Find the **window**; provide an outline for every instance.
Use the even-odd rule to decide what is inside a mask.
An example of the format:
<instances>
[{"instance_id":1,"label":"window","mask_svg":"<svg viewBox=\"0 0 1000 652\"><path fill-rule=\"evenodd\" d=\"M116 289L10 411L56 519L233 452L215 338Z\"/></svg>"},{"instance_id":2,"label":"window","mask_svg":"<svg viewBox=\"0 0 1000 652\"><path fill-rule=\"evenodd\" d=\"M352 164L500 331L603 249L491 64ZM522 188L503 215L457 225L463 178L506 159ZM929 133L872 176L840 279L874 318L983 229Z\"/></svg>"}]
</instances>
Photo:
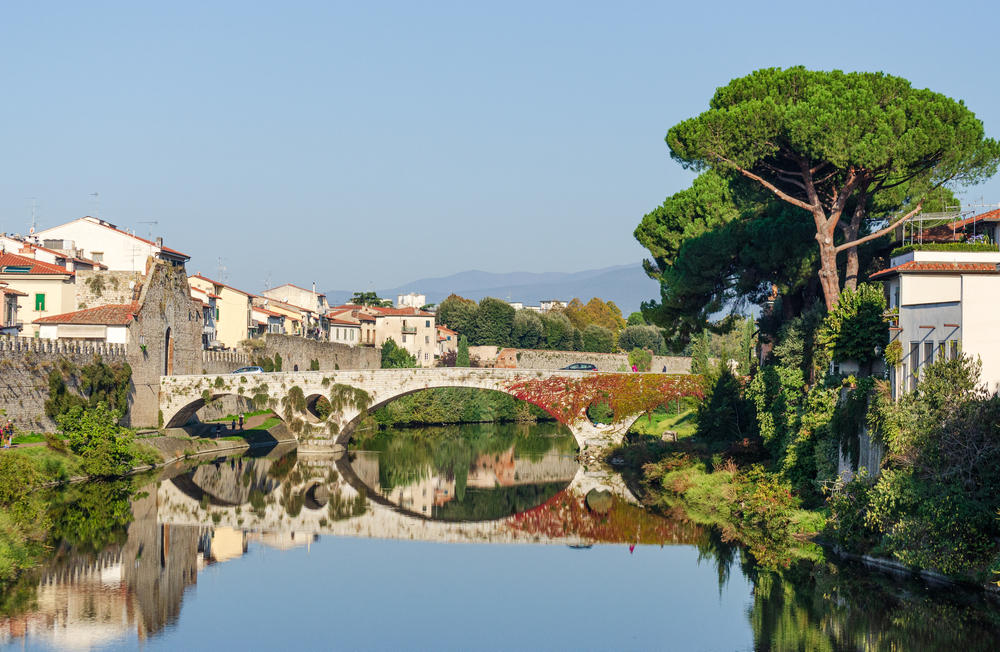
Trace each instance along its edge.
<instances>
[{"instance_id":1,"label":"window","mask_svg":"<svg viewBox=\"0 0 1000 652\"><path fill-rule=\"evenodd\" d=\"M950 359L957 359L959 356L960 347L959 342L956 338L956 340L950 340Z\"/></svg>"},{"instance_id":2,"label":"window","mask_svg":"<svg viewBox=\"0 0 1000 652\"><path fill-rule=\"evenodd\" d=\"M947 350L947 341L943 340L939 341L935 355L936 359L943 360L948 359Z\"/></svg>"},{"instance_id":3,"label":"window","mask_svg":"<svg viewBox=\"0 0 1000 652\"><path fill-rule=\"evenodd\" d=\"M916 387L920 364L919 360L920 354L920 346L919 342L910 342L909 367L910 371L909 378L909 391L915 391Z\"/></svg>"},{"instance_id":4,"label":"window","mask_svg":"<svg viewBox=\"0 0 1000 652\"><path fill-rule=\"evenodd\" d=\"M429 320L426 320L425 323L425 327L429 328L431 325Z\"/></svg>"},{"instance_id":5,"label":"window","mask_svg":"<svg viewBox=\"0 0 1000 652\"><path fill-rule=\"evenodd\" d=\"M218 307L216 307L215 310L215 320L218 321L220 317L220 312Z\"/></svg>"},{"instance_id":6,"label":"window","mask_svg":"<svg viewBox=\"0 0 1000 652\"><path fill-rule=\"evenodd\" d=\"M91 253L91 259L96 262L103 262L103 252L96 252L96 251Z\"/></svg>"},{"instance_id":7,"label":"window","mask_svg":"<svg viewBox=\"0 0 1000 652\"><path fill-rule=\"evenodd\" d=\"M45 311L45 293L36 293L35 296L35 311Z\"/></svg>"},{"instance_id":8,"label":"window","mask_svg":"<svg viewBox=\"0 0 1000 652\"><path fill-rule=\"evenodd\" d=\"M935 350L934 343L933 341L925 341L924 344L924 356L923 365L925 366L933 363Z\"/></svg>"},{"instance_id":9,"label":"window","mask_svg":"<svg viewBox=\"0 0 1000 652\"><path fill-rule=\"evenodd\" d=\"M404 333L402 336L402 343L406 343L406 336Z\"/></svg>"},{"instance_id":10,"label":"window","mask_svg":"<svg viewBox=\"0 0 1000 652\"><path fill-rule=\"evenodd\" d=\"M430 338L429 336L425 336L425 344L429 344L430 342Z\"/></svg>"}]
</instances>

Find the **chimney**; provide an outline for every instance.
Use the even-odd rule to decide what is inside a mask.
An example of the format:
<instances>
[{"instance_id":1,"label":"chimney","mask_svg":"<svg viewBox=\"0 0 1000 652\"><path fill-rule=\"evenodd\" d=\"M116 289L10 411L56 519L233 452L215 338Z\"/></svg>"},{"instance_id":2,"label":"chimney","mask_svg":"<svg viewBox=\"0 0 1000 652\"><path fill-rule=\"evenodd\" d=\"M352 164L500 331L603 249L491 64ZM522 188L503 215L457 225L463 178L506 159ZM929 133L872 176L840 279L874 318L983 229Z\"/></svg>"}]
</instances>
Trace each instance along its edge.
<instances>
[{"instance_id":1,"label":"chimney","mask_svg":"<svg viewBox=\"0 0 1000 652\"><path fill-rule=\"evenodd\" d=\"M163 238L161 237L157 237L155 241L155 243L156 247L161 248L162 248L163 244Z\"/></svg>"},{"instance_id":2,"label":"chimney","mask_svg":"<svg viewBox=\"0 0 1000 652\"><path fill-rule=\"evenodd\" d=\"M66 263L65 267L68 272L75 272L75 260L71 257L66 257Z\"/></svg>"}]
</instances>

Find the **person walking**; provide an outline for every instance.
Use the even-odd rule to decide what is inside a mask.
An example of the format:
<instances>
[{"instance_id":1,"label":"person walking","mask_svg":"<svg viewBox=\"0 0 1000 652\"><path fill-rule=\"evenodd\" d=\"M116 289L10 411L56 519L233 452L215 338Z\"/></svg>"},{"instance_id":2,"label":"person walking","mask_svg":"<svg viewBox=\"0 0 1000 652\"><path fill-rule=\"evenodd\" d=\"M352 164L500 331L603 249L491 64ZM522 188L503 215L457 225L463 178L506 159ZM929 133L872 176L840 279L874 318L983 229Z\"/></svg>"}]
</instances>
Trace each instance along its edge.
<instances>
[{"instance_id":1,"label":"person walking","mask_svg":"<svg viewBox=\"0 0 1000 652\"><path fill-rule=\"evenodd\" d=\"M238 423L239 421L239 430L243 432L244 426L244 417L243 413L240 413Z\"/></svg>"}]
</instances>

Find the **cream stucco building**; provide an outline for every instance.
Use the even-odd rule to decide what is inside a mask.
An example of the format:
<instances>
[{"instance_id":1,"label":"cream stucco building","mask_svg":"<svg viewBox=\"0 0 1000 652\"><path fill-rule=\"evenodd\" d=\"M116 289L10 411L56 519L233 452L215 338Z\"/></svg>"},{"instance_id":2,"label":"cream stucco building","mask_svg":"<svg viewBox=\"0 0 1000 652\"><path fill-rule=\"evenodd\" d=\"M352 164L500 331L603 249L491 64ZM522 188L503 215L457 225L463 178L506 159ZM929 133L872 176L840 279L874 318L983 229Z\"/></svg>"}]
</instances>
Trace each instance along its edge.
<instances>
[{"instance_id":1,"label":"cream stucco building","mask_svg":"<svg viewBox=\"0 0 1000 652\"><path fill-rule=\"evenodd\" d=\"M893 257L889 268L873 275L871 279L883 281L890 309L898 309L898 321L890 330L891 339L900 343L902 350L902 363L889 371L895 397L914 388L924 368L936 359L957 357L959 351L982 362L981 381L992 393L1000 390L1000 260L1000 251L937 251L917 250Z\"/></svg>"},{"instance_id":2,"label":"cream stucco building","mask_svg":"<svg viewBox=\"0 0 1000 652\"><path fill-rule=\"evenodd\" d=\"M20 334L29 337L36 336L39 331L38 325L32 322L40 318L69 312L75 309L76 290L74 273L62 267L11 253L0 253L0 283L5 283L8 289L19 292L17 313L19 320L24 322L24 327Z\"/></svg>"},{"instance_id":3,"label":"cream stucco building","mask_svg":"<svg viewBox=\"0 0 1000 652\"><path fill-rule=\"evenodd\" d=\"M227 348L236 348L239 343L253 335L253 328L251 323L252 295L215 280L197 274L188 277L189 286L202 291L192 295L201 298L207 296L213 300L215 305L213 318L216 341Z\"/></svg>"}]
</instances>

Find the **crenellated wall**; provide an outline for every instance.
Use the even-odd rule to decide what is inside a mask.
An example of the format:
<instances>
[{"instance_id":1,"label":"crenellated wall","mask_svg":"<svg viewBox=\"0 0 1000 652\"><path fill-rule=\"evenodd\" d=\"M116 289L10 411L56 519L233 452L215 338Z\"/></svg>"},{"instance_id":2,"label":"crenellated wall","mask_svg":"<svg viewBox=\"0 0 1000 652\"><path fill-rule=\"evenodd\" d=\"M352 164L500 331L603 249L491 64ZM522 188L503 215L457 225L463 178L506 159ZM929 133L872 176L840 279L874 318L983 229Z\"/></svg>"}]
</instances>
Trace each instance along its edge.
<instances>
[{"instance_id":1,"label":"crenellated wall","mask_svg":"<svg viewBox=\"0 0 1000 652\"><path fill-rule=\"evenodd\" d=\"M56 425L44 412L44 405L49 396L48 377L50 372L57 369L66 373L68 389L79 392L79 379L71 370L93 363L95 356L108 364L126 362L126 345L98 343L58 341L0 336L0 409L6 411L6 416L0 417L13 419L18 429L46 432L55 430Z\"/></svg>"},{"instance_id":2,"label":"crenellated wall","mask_svg":"<svg viewBox=\"0 0 1000 652\"><path fill-rule=\"evenodd\" d=\"M267 334L263 338L250 341L245 350L252 358L267 357L273 359L276 353L282 357L282 371L308 371L312 360L318 361L320 371L327 371L357 369L377 369L381 367L381 352L378 348L348 345L325 341L319 341L291 335Z\"/></svg>"},{"instance_id":3,"label":"crenellated wall","mask_svg":"<svg viewBox=\"0 0 1000 652\"><path fill-rule=\"evenodd\" d=\"M241 367L248 366L252 364L250 356L244 352L232 351L207 351L202 351L202 374L228 374Z\"/></svg>"}]
</instances>

